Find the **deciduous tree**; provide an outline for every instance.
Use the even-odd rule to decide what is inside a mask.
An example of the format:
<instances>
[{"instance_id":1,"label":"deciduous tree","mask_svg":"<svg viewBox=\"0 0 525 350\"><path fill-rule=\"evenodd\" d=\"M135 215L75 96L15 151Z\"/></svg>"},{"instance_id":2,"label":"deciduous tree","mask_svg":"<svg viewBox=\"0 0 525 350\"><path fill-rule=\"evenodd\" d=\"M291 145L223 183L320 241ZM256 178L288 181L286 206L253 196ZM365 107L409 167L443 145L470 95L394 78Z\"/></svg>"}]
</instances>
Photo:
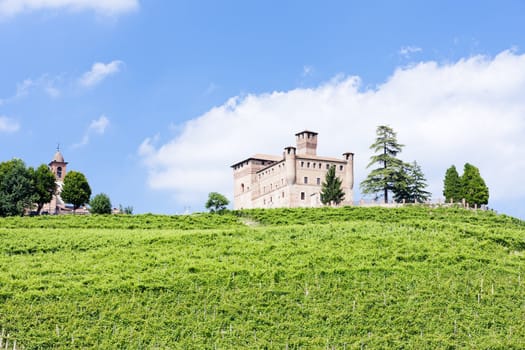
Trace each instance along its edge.
<instances>
[{"instance_id":1,"label":"deciduous tree","mask_svg":"<svg viewBox=\"0 0 525 350\"><path fill-rule=\"evenodd\" d=\"M55 180L55 176L48 166L42 163L35 171L33 168L29 168L33 181L34 203L38 204L37 205L37 214L40 214L42 208L45 203L49 203L56 191L57 186Z\"/></svg>"},{"instance_id":2,"label":"deciduous tree","mask_svg":"<svg viewBox=\"0 0 525 350\"><path fill-rule=\"evenodd\" d=\"M85 204L89 201L91 194L91 189L88 182L86 178L82 173L75 171L69 171L64 178L64 182L61 194L61 198L67 203L72 204L74 212L81 206Z\"/></svg>"},{"instance_id":3,"label":"deciduous tree","mask_svg":"<svg viewBox=\"0 0 525 350\"><path fill-rule=\"evenodd\" d=\"M32 203L34 203L33 184L31 175L24 162L19 159L14 159L12 160L0 163L0 216L10 216L23 215L25 210L31 207Z\"/></svg>"},{"instance_id":4,"label":"deciduous tree","mask_svg":"<svg viewBox=\"0 0 525 350\"><path fill-rule=\"evenodd\" d=\"M94 198L89 202L91 209L90 207L90 212L94 214L111 214L112 208L111 202L109 196L103 193L101 193L94 196Z\"/></svg>"},{"instance_id":5,"label":"deciduous tree","mask_svg":"<svg viewBox=\"0 0 525 350\"><path fill-rule=\"evenodd\" d=\"M208 199L205 205L206 209L210 210L211 213L221 213L225 210L227 205L229 204L229 200L223 195L219 193L215 192L210 192L212 193L209 193Z\"/></svg>"}]
</instances>

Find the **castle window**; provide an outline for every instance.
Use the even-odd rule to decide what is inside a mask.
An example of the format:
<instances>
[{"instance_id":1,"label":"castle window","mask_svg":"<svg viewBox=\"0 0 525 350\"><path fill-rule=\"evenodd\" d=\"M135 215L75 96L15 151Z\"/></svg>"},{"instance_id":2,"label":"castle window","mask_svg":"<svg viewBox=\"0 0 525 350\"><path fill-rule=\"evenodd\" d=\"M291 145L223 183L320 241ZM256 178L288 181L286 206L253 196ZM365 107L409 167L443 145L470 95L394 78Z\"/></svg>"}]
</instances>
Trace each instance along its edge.
<instances>
[{"instance_id":1,"label":"castle window","mask_svg":"<svg viewBox=\"0 0 525 350\"><path fill-rule=\"evenodd\" d=\"M285 196L285 193L283 191L282 193L282 198L286 197Z\"/></svg>"},{"instance_id":2,"label":"castle window","mask_svg":"<svg viewBox=\"0 0 525 350\"><path fill-rule=\"evenodd\" d=\"M304 177L304 184L308 184L308 177Z\"/></svg>"},{"instance_id":3,"label":"castle window","mask_svg":"<svg viewBox=\"0 0 525 350\"><path fill-rule=\"evenodd\" d=\"M326 164L326 169L328 170L330 166L329 164Z\"/></svg>"},{"instance_id":4,"label":"castle window","mask_svg":"<svg viewBox=\"0 0 525 350\"><path fill-rule=\"evenodd\" d=\"M241 192L245 192L245 185L243 184L241 184Z\"/></svg>"},{"instance_id":5,"label":"castle window","mask_svg":"<svg viewBox=\"0 0 525 350\"><path fill-rule=\"evenodd\" d=\"M304 167L304 161L301 161L301 167Z\"/></svg>"},{"instance_id":6,"label":"castle window","mask_svg":"<svg viewBox=\"0 0 525 350\"><path fill-rule=\"evenodd\" d=\"M57 177L60 178L62 177L62 167L58 167L57 170Z\"/></svg>"},{"instance_id":7,"label":"castle window","mask_svg":"<svg viewBox=\"0 0 525 350\"><path fill-rule=\"evenodd\" d=\"M317 185L320 185L321 183L321 179L319 178L317 178Z\"/></svg>"},{"instance_id":8,"label":"castle window","mask_svg":"<svg viewBox=\"0 0 525 350\"><path fill-rule=\"evenodd\" d=\"M343 165L340 165L340 169L338 170L343 171Z\"/></svg>"},{"instance_id":9,"label":"castle window","mask_svg":"<svg viewBox=\"0 0 525 350\"><path fill-rule=\"evenodd\" d=\"M282 177L281 181L281 184L284 185L284 179Z\"/></svg>"},{"instance_id":10,"label":"castle window","mask_svg":"<svg viewBox=\"0 0 525 350\"><path fill-rule=\"evenodd\" d=\"M322 168L322 164L320 163L319 162L318 168L321 169Z\"/></svg>"},{"instance_id":11,"label":"castle window","mask_svg":"<svg viewBox=\"0 0 525 350\"><path fill-rule=\"evenodd\" d=\"M301 192L300 196L301 200L305 200L305 192Z\"/></svg>"},{"instance_id":12,"label":"castle window","mask_svg":"<svg viewBox=\"0 0 525 350\"><path fill-rule=\"evenodd\" d=\"M310 168L310 162L307 162L307 168Z\"/></svg>"}]
</instances>

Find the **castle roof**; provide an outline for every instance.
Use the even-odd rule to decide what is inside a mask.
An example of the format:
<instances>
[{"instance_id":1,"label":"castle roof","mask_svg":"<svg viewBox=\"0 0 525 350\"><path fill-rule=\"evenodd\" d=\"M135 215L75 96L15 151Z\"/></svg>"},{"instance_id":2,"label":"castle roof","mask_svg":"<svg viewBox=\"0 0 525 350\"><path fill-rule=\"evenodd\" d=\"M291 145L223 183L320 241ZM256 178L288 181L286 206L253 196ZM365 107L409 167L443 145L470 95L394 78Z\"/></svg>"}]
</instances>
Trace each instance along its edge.
<instances>
[{"instance_id":1,"label":"castle roof","mask_svg":"<svg viewBox=\"0 0 525 350\"><path fill-rule=\"evenodd\" d=\"M251 157L245 159L241 161L236 163L231 166L232 168L240 164L250 160L260 160L276 162L281 160L284 158L281 156L270 155L264 154L256 154Z\"/></svg>"}]
</instances>

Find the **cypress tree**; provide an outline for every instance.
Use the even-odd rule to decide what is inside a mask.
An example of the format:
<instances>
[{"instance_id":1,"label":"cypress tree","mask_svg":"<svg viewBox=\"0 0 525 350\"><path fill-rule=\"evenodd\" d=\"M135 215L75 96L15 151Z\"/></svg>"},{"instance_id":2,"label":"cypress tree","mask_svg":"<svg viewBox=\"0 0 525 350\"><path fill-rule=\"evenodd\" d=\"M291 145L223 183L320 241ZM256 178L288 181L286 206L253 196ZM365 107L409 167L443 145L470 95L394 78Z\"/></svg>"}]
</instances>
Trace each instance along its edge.
<instances>
[{"instance_id":1,"label":"cypress tree","mask_svg":"<svg viewBox=\"0 0 525 350\"><path fill-rule=\"evenodd\" d=\"M458 202L463 199L462 188L460 178L455 166L453 165L447 169L444 180L444 187L443 194L447 202L452 201Z\"/></svg>"},{"instance_id":2,"label":"cypress tree","mask_svg":"<svg viewBox=\"0 0 525 350\"><path fill-rule=\"evenodd\" d=\"M489 190L479 172L478 168L468 163L464 164L464 171L462 176L460 180L461 184L462 193L464 198L468 204L472 206L479 205L488 204L489 194Z\"/></svg>"}]
</instances>

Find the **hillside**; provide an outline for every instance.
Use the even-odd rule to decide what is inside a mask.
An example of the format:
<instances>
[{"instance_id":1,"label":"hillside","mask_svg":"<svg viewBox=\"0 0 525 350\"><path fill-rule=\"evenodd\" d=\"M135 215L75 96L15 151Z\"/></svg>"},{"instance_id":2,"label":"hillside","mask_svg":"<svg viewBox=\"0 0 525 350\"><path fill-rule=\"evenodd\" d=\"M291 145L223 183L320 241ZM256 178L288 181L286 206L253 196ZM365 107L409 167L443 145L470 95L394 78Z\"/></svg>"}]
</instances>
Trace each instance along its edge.
<instances>
[{"instance_id":1,"label":"hillside","mask_svg":"<svg viewBox=\"0 0 525 350\"><path fill-rule=\"evenodd\" d=\"M159 216L153 215L117 216L10 218L0 219L0 328L6 328L27 349L50 348L158 349L187 348L286 348L290 349L331 348L437 348L525 348L525 342L525 222L489 212L417 207L395 209L349 208L250 210L222 215ZM258 224L250 227L243 224L247 219Z\"/></svg>"}]
</instances>

